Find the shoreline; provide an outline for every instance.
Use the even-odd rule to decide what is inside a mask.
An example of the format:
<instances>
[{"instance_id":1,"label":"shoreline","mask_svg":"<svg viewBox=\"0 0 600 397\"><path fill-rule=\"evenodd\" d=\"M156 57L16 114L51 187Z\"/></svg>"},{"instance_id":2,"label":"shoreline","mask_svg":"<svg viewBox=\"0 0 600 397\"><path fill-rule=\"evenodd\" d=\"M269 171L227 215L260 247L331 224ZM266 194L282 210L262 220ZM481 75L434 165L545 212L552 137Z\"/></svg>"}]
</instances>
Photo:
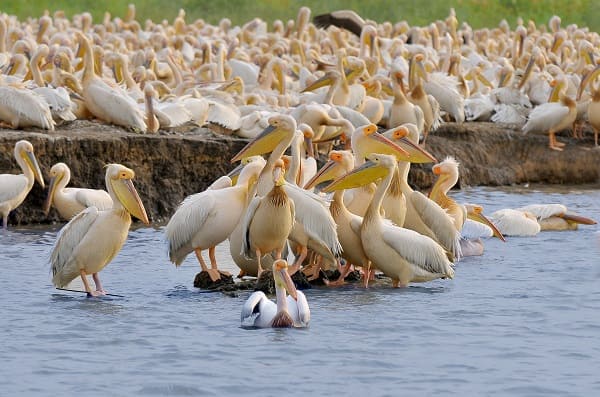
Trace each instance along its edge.
<instances>
[{"instance_id":1,"label":"shoreline","mask_svg":"<svg viewBox=\"0 0 600 397\"><path fill-rule=\"evenodd\" d=\"M205 128L190 127L156 134L135 134L115 126L87 121L75 121L50 132L32 129L24 130L12 130L0 129L0 173L21 173L13 156L14 144L21 139L27 139L32 143L46 183L51 166L61 160L71 167L71 181L68 186L105 189L103 165L117 161L136 171L134 183L153 223L166 222L186 196L202 191L217 178L234 168L229 159L249 141L238 137L216 134ZM546 134L524 134L519 130L491 123L468 122L463 124L445 123L427 138L426 149L440 161L452 154L460 163L460 177L456 188L468 186L505 186L528 183L537 184L565 184L574 185L599 183L600 178L600 148L594 148L589 126L584 132L585 139L577 141L565 133L559 134L559 139L567 144L563 152L552 151L547 147L548 139ZM53 209L46 218L41 209L47 191L36 183L23 203L9 215L9 225L62 222ZM430 169L433 164L412 165L408 183L422 191L427 190L436 179Z\"/></svg>"}]
</instances>

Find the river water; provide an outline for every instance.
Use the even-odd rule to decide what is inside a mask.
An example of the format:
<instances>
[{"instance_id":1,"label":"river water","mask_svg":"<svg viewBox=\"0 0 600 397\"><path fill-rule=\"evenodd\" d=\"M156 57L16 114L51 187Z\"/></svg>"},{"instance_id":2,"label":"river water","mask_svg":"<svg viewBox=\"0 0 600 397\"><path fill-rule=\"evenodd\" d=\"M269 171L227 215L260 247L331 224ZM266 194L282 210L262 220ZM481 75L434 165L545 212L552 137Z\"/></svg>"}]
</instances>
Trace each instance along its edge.
<instances>
[{"instance_id":1,"label":"river water","mask_svg":"<svg viewBox=\"0 0 600 397\"><path fill-rule=\"evenodd\" d=\"M334 289L316 288L305 292L313 315L309 329L241 329L239 313L249 291L233 298L219 293L202 293L191 285L199 267L191 255L178 270L168 262L161 228L133 229L122 251L100 274L107 291L125 296L90 300L82 294L54 290L50 281L48 259L58 228L14 228L0 235L0 336L0 376L2 395L163 395L249 395L272 396L283 394L398 396L402 395L451 395L564 396L600 395L600 237L598 225L581 227L574 232L542 232L537 237L487 240L484 256L466 258L457 264L455 280L441 280L394 290L384 281L375 282L367 291L355 284ZM498 209L536 203L559 202L582 214L600 220L600 190L597 186L565 188L547 187L470 188L451 193L458 201L482 204L488 214ZM222 268L237 273L224 244L216 252Z\"/></svg>"}]
</instances>

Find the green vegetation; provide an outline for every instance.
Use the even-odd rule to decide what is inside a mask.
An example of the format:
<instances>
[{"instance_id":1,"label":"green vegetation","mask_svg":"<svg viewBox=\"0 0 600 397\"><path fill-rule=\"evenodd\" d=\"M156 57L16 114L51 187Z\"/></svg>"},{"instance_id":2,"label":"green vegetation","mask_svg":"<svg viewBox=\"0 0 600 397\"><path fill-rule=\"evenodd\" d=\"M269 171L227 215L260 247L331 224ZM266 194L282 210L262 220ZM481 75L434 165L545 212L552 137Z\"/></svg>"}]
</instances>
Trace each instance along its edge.
<instances>
[{"instance_id":1,"label":"green vegetation","mask_svg":"<svg viewBox=\"0 0 600 397\"><path fill-rule=\"evenodd\" d=\"M215 25L221 18L228 17L235 24L242 24L257 16L267 21L295 19L297 11L301 6L306 5L310 7L314 15L339 9L353 9L365 18L372 19L379 22L407 20L409 24L422 26L438 19L443 19L448 15L449 7L453 6L460 22L467 21L473 28L494 27L505 18L513 28L519 15L526 21L532 19L538 24L546 24L551 16L556 14L561 17L563 26L574 23L580 26L586 26L595 31L600 31L600 6L596 0L459 0L449 2L444 0L336 0L326 1L308 0L304 1L290 0L257 0L253 1L233 0L139 0L135 2L137 10L137 20L144 20L149 18L155 21L166 19L172 21L180 8L185 9L188 21L202 18ZM18 16L20 20L40 16L45 9L53 12L61 8L69 16L86 11L91 12L96 22L100 21L106 10L114 16L125 16L126 9L131 0L84 0L80 1L64 0L32 0L34 1L5 2L0 8L2 12Z\"/></svg>"}]
</instances>

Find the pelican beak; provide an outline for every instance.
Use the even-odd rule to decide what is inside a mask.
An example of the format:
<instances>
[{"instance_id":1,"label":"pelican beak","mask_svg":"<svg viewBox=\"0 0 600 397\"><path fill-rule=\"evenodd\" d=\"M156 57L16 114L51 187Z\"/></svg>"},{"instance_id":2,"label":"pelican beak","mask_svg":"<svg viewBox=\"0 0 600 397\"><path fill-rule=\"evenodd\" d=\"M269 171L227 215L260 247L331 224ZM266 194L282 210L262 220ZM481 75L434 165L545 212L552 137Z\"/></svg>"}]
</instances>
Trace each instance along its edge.
<instances>
[{"instance_id":1,"label":"pelican beak","mask_svg":"<svg viewBox=\"0 0 600 397\"><path fill-rule=\"evenodd\" d=\"M304 189L310 190L320 183L331 180L336 178L336 166L338 163L332 160L330 160L320 169L318 173L313 176L307 183L304 187Z\"/></svg>"},{"instance_id":2,"label":"pelican beak","mask_svg":"<svg viewBox=\"0 0 600 397\"><path fill-rule=\"evenodd\" d=\"M281 140L281 134L276 132L282 131L275 126L270 125L250 142L232 158L231 162L235 162L245 157L250 157L250 156L263 154L272 151Z\"/></svg>"},{"instance_id":3,"label":"pelican beak","mask_svg":"<svg viewBox=\"0 0 600 397\"><path fill-rule=\"evenodd\" d=\"M48 215L51 205L53 201L53 197L58 183L62 178L62 174L51 178L50 182L47 196L45 200L42 208L46 216Z\"/></svg>"},{"instance_id":4,"label":"pelican beak","mask_svg":"<svg viewBox=\"0 0 600 397\"><path fill-rule=\"evenodd\" d=\"M43 188L45 188L45 184L43 178L39 165L35 156L33 152L25 152L25 154L24 158L29 167L33 172L35 178L42 187Z\"/></svg>"},{"instance_id":5,"label":"pelican beak","mask_svg":"<svg viewBox=\"0 0 600 397\"><path fill-rule=\"evenodd\" d=\"M427 82L428 80L428 75L425 68L424 62L421 60L417 60L415 63L417 67L416 72L417 70L417 74Z\"/></svg>"},{"instance_id":6,"label":"pelican beak","mask_svg":"<svg viewBox=\"0 0 600 397\"><path fill-rule=\"evenodd\" d=\"M292 279L291 278L287 270L287 266L282 268L282 269L277 271L280 275L281 278L283 282L284 287L289 295L295 300L297 300L297 291Z\"/></svg>"},{"instance_id":7,"label":"pelican beak","mask_svg":"<svg viewBox=\"0 0 600 397\"><path fill-rule=\"evenodd\" d=\"M380 167L376 162L368 161L359 167L340 177L323 189L324 192L331 192L336 190L347 189L363 186L387 175L388 170L383 167Z\"/></svg>"},{"instance_id":8,"label":"pelican beak","mask_svg":"<svg viewBox=\"0 0 600 397\"><path fill-rule=\"evenodd\" d=\"M283 95L285 92L285 77L283 73L282 67L278 63L276 64L275 65L274 70L277 80L279 87L279 93Z\"/></svg>"},{"instance_id":9,"label":"pelican beak","mask_svg":"<svg viewBox=\"0 0 600 397\"><path fill-rule=\"evenodd\" d=\"M83 97L76 93L77 92L71 91L69 93L70 98L75 99L80 101L84 101Z\"/></svg>"},{"instance_id":10,"label":"pelican beak","mask_svg":"<svg viewBox=\"0 0 600 397\"><path fill-rule=\"evenodd\" d=\"M486 225L492 229L494 236L498 238L504 242L506 241L502 233L498 229L482 212L482 208L476 205L473 210L468 212L467 217L472 220Z\"/></svg>"},{"instance_id":11,"label":"pelican beak","mask_svg":"<svg viewBox=\"0 0 600 397\"><path fill-rule=\"evenodd\" d=\"M147 225L150 223L143 204L135 188L131 179L111 179L111 185L119 201L129 213L140 220Z\"/></svg>"},{"instance_id":12,"label":"pelican beak","mask_svg":"<svg viewBox=\"0 0 600 397\"><path fill-rule=\"evenodd\" d=\"M301 93L302 93L315 90L322 87L331 85L332 84L332 80L327 74L314 82L310 85L302 90Z\"/></svg>"},{"instance_id":13,"label":"pelican beak","mask_svg":"<svg viewBox=\"0 0 600 397\"><path fill-rule=\"evenodd\" d=\"M366 153L374 153L394 155L398 161L408 161L410 156L408 152L404 149L378 132L374 132L368 135L369 140L369 144L367 147Z\"/></svg>"},{"instance_id":14,"label":"pelican beak","mask_svg":"<svg viewBox=\"0 0 600 397\"><path fill-rule=\"evenodd\" d=\"M568 212L567 212L561 216L564 219L569 222L572 222L580 224L593 225L597 223L596 221L590 218L584 217L574 213Z\"/></svg>"},{"instance_id":15,"label":"pelican beak","mask_svg":"<svg viewBox=\"0 0 600 397\"><path fill-rule=\"evenodd\" d=\"M305 144L307 152L307 155L314 158L315 157L313 144L312 138L308 137L305 137Z\"/></svg>"},{"instance_id":16,"label":"pelican beak","mask_svg":"<svg viewBox=\"0 0 600 397\"><path fill-rule=\"evenodd\" d=\"M437 159L431 154L419 146L415 144L406 137L404 137L396 141L399 146L409 154L408 158L401 160L407 161L411 163L428 163L437 162Z\"/></svg>"},{"instance_id":17,"label":"pelican beak","mask_svg":"<svg viewBox=\"0 0 600 397\"><path fill-rule=\"evenodd\" d=\"M236 184L242 169L244 168L244 164L242 163L237 166L231 171L225 176L227 176L231 179L232 183L232 187L233 186Z\"/></svg>"}]
</instances>

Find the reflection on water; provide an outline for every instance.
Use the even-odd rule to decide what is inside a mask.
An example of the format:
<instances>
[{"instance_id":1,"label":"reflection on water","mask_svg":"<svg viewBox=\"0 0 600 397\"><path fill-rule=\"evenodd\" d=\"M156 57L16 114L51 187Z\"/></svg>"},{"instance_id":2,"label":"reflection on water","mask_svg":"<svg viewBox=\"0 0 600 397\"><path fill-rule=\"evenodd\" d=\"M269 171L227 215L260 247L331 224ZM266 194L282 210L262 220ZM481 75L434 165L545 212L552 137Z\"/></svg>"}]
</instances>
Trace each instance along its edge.
<instances>
[{"instance_id":1,"label":"reflection on water","mask_svg":"<svg viewBox=\"0 0 600 397\"><path fill-rule=\"evenodd\" d=\"M355 284L335 289L317 288L305 292L311 308L311 326L305 330L241 329L239 310L251 291L242 291L235 297L198 291L191 284L200 267L192 255L177 269L169 263L161 227L133 229L124 249L100 275L108 292L126 296L89 299L83 294L54 290L51 285L47 260L59 227L19 227L0 234L0 313L3 342L0 348L2 395L75 394L85 390L87 395L276 395L282 392L335 394L348 389L352 395L393 395L392 390L410 390L411 395L453 394L478 395L596 395L600 390L596 368L600 368L599 320L600 238L597 225L583 227L573 232L544 232L533 238L509 238L505 244L496 239L485 240L485 256L465 258L456 265L456 279L412 285L405 290L393 290L388 280L375 280L367 291ZM531 187L465 189L451 193L458 201L483 204L485 213L536 203L563 203L576 212L600 220L600 190L594 187ZM225 243L216 250L222 269L237 274Z\"/></svg>"}]
</instances>

